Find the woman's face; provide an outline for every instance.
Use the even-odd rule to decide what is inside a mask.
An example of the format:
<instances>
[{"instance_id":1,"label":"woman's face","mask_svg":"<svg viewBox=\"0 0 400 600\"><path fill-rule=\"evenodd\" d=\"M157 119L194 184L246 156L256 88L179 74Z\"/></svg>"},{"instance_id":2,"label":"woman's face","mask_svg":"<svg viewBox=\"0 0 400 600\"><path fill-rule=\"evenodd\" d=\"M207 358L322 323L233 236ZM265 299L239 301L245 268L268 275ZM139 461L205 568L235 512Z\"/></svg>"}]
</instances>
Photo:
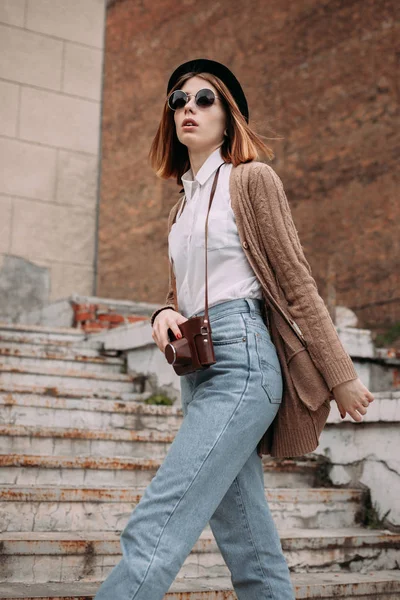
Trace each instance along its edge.
<instances>
[{"instance_id":1,"label":"woman's face","mask_svg":"<svg viewBox=\"0 0 400 600\"><path fill-rule=\"evenodd\" d=\"M185 145L192 151L205 151L214 149L222 144L224 137L224 131L226 127L226 117L224 107L220 98L216 98L212 106L204 108L196 105L195 96L200 89L207 88L212 90L216 96L220 96L217 90L210 82L194 75L193 77L185 81L183 85L180 89L190 95L189 100L185 106L174 111L174 117L177 136L180 142ZM192 118L197 124L197 126L182 128L182 122L188 118Z\"/></svg>"}]
</instances>

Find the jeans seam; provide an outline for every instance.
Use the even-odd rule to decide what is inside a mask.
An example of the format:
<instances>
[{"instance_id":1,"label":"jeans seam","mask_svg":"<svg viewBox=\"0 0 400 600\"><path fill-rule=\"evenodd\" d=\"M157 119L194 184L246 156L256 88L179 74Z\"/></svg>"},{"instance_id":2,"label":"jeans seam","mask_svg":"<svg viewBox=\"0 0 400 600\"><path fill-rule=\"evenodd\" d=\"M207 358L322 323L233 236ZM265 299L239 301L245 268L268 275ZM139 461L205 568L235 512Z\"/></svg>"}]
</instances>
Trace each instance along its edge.
<instances>
[{"instance_id":1,"label":"jeans seam","mask_svg":"<svg viewBox=\"0 0 400 600\"><path fill-rule=\"evenodd\" d=\"M150 559L149 564L142 579L142 580L133 596L129 596L130 600L134 600L141 588L145 580L153 561L160 542L161 538L168 523L177 508L192 485L210 454L229 425L237 411L241 405L247 389L250 376L250 368L248 370L246 381L238 402L224 427L216 439L201 463L190 483L186 488L181 497L175 505L172 511L168 517L161 531L155 546L154 551Z\"/></svg>"},{"instance_id":2,"label":"jeans seam","mask_svg":"<svg viewBox=\"0 0 400 600\"><path fill-rule=\"evenodd\" d=\"M237 493L236 498L237 498L240 510L244 518L245 526L248 531L255 554L257 558L258 564L261 572L267 585L269 592L270 596L270 600L274 600L274 595L270 583L266 574L264 571L254 540L244 504L239 482L237 476L235 479L235 485L237 489Z\"/></svg>"},{"instance_id":3,"label":"jeans seam","mask_svg":"<svg viewBox=\"0 0 400 600\"><path fill-rule=\"evenodd\" d=\"M223 318L225 318L231 315L242 314L250 314L250 311L246 309L236 308L238 309L232 310L227 309L226 312L222 313L214 318L212 317L215 315L209 315L210 324L212 325L212 323L217 321ZM260 311L257 310L253 313L261 315Z\"/></svg>"}]
</instances>

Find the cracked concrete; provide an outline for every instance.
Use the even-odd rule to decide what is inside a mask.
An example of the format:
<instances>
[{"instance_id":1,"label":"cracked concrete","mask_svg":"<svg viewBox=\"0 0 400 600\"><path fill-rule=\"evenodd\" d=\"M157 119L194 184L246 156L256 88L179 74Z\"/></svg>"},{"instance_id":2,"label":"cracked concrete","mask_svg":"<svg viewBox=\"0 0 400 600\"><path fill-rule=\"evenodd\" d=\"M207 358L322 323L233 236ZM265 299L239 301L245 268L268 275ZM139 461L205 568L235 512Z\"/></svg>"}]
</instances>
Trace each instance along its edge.
<instances>
[{"instance_id":1,"label":"cracked concrete","mask_svg":"<svg viewBox=\"0 0 400 600\"><path fill-rule=\"evenodd\" d=\"M376 508L379 518L385 517L384 524L391 529L400 530L400 504L398 500L400 493L399 428L397 422L389 422L375 421L355 423L347 422L340 425L327 424L321 435L320 443L315 452L329 458L331 465L329 476L333 484L352 487L357 486L365 486L370 489L372 505Z\"/></svg>"}]
</instances>

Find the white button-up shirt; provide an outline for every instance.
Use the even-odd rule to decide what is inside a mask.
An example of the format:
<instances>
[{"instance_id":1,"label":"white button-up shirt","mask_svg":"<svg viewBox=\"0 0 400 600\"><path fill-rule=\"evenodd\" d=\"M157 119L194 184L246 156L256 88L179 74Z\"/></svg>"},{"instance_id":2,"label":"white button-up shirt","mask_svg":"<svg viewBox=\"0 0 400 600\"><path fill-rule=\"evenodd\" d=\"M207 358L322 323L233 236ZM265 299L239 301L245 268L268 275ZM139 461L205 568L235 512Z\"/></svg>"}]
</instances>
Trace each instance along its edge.
<instances>
[{"instance_id":1,"label":"white button-up shirt","mask_svg":"<svg viewBox=\"0 0 400 600\"><path fill-rule=\"evenodd\" d=\"M232 167L232 163L225 163L219 147L205 161L194 178L191 168L181 177L185 194L168 238L169 259L173 261L173 267L176 279L178 311L187 318L205 309L205 223L213 180L217 168L222 164L208 220L207 248L208 280L208 307L229 300L246 297L262 299L262 288L242 248L231 203L229 188L229 180Z\"/></svg>"}]
</instances>

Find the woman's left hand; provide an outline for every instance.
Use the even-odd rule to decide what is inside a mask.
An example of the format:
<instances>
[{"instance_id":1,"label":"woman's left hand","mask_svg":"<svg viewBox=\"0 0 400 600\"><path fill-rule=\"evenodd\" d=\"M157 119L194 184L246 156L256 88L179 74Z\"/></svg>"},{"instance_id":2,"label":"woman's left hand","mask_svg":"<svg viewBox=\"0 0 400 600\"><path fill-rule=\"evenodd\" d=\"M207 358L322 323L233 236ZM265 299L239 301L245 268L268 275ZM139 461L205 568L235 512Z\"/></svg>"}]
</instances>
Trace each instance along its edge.
<instances>
[{"instance_id":1,"label":"woman's left hand","mask_svg":"<svg viewBox=\"0 0 400 600\"><path fill-rule=\"evenodd\" d=\"M361 381L359 378L336 385L332 390L332 392L342 418L348 413L355 421L359 422L363 420L361 416L366 414L370 403L374 400L374 396L372 394Z\"/></svg>"}]
</instances>

